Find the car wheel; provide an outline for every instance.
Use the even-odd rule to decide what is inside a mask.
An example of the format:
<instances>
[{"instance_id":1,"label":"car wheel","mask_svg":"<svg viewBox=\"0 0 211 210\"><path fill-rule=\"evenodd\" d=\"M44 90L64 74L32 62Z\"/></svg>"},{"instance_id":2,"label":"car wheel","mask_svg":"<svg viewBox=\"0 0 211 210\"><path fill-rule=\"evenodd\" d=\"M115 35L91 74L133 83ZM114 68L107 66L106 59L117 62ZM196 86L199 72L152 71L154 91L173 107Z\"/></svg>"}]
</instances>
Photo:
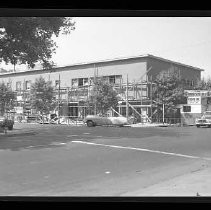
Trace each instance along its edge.
<instances>
[{"instance_id":1,"label":"car wheel","mask_svg":"<svg viewBox=\"0 0 211 210\"><path fill-rule=\"evenodd\" d=\"M89 127L93 127L94 125L93 121L87 121L87 126Z\"/></svg>"},{"instance_id":2,"label":"car wheel","mask_svg":"<svg viewBox=\"0 0 211 210\"><path fill-rule=\"evenodd\" d=\"M201 125L197 125L197 128L201 127L199 126Z\"/></svg>"}]
</instances>

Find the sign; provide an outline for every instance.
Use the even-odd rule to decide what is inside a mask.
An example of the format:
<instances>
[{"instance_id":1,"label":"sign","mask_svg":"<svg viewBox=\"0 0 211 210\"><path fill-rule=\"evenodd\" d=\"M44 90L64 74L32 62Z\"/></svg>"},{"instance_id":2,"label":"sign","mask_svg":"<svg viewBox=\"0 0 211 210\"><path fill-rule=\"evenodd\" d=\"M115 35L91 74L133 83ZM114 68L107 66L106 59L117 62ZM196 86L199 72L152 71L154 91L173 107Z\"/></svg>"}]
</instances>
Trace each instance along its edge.
<instances>
[{"instance_id":1,"label":"sign","mask_svg":"<svg viewBox=\"0 0 211 210\"><path fill-rule=\"evenodd\" d=\"M196 104L201 104L201 97L188 97L187 100L187 104L191 105L191 104L195 105Z\"/></svg>"},{"instance_id":2,"label":"sign","mask_svg":"<svg viewBox=\"0 0 211 210\"><path fill-rule=\"evenodd\" d=\"M201 97L206 97L211 96L211 91L205 90L186 90L184 91L187 97L198 97L196 96Z\"/></svg>"}]
</instances>

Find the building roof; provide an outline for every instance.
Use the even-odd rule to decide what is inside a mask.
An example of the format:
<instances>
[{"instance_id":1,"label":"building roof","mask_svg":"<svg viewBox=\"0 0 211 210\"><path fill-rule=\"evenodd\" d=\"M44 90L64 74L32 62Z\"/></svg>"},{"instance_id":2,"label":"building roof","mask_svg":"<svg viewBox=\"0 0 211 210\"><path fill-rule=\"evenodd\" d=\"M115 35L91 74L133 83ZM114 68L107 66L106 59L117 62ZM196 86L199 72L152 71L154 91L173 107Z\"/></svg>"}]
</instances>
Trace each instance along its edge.
<instances>
[{"instance_id":1,"label":"building roof","mask_svg":"<svg viewBox=\"0 0 211 210\"><path fill-rule=\"evenodd\" d=\"M41 69L31 70L25 71L13 72L9 72L0 74L0 76L5 75L11 75L22 74L31 72L39 72L57 71L61 70L61 71L69 67L73 67L80 66L88 65L111 62L125 60L133 59L144 58L151 58L162 61L178 65L183 66L185 67L194 69L199 71L203 71L205 70L197 67L194 67L190 65L182 64L184 63L177 62L167 59L156 56L149 54L145 54L143 55L134 56L126 57L122 57L110 59L101 60L88 62L84 62L72 64L71 65L55 67L49 70Z\"/></svg>"}]
</instances>

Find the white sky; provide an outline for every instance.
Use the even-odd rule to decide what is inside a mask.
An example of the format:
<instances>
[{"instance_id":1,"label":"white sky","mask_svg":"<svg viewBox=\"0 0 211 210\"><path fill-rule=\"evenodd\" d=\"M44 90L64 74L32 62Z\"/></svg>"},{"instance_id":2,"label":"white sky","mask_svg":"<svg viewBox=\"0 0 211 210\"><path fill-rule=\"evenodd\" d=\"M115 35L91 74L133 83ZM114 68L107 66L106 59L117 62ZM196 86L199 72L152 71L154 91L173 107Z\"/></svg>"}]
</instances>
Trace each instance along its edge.
<instances>
[{"instance_id":1,"label":"white sky","mask_svg":"<svg viewBox=\"0 0 211 210\"><path fill-rule=\"evenodd\" d=\"M76 22L75 29L70 35L61 35L55 39L58 46L56 54L53 57L53 61L57 63L58 66L64 66L82 62L96 61L100 60L131 56L136 56L144 54L151 54L175 61L201 68L206 70L202 75L203 77L211 76L211 17L76 17L72 19Z\"/></svg>"}]
</instances>

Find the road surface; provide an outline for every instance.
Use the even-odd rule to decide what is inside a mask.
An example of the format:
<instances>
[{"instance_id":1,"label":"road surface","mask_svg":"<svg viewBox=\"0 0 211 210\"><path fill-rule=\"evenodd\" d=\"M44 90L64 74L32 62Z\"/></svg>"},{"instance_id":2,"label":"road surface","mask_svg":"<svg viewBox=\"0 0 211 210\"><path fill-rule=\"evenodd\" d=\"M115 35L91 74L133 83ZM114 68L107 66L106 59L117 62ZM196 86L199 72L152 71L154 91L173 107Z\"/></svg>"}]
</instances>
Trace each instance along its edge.
<instances>
[{"instance_id":1,"label":"road surface","mask_svg":"<svg viewBox=\"0 0 211 210\"><path fill-rule=\"evenodd\" d=\"M211 129L207 128L185 127L144 127L140 128L122 127L94 127L57 125L21 124L16 123L13 131L8 131L8 135L0 134L0 196L129 196L138 196L141 190L141 196L145 196L144 192L151 187L164 182L169 181L182 176L204 170L210 167L211 159ZM176 196L183 195L178 190ZM158 192L153 196L160 196Z\"/></svg>"}]
</instances>

